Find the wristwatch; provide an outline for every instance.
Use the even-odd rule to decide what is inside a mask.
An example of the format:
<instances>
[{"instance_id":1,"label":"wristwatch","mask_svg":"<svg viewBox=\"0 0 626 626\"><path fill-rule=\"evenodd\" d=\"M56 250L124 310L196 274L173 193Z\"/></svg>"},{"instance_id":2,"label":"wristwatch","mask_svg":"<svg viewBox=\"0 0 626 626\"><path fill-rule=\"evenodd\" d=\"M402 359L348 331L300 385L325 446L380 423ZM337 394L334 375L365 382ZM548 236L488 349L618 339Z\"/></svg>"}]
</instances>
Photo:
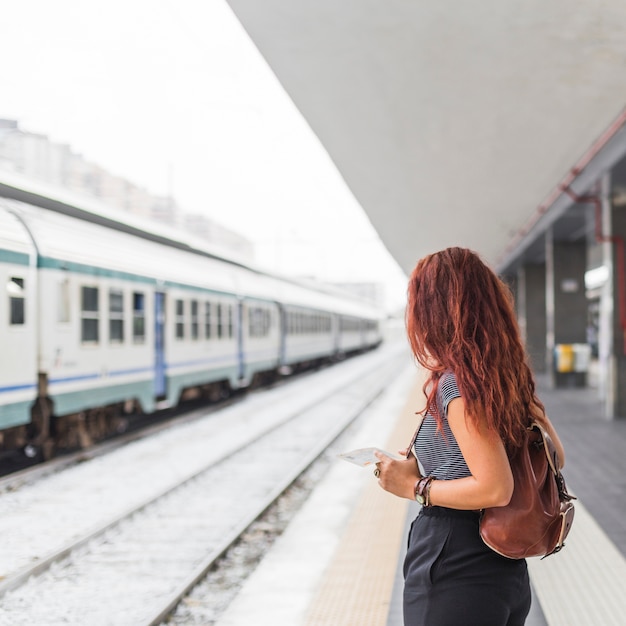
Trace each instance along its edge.
<instances>
[{"instance_id":1,"label":"wristwatch","mask_svg":"<svg viewBox=\"0 0 626 626\"><path fill-rule=\"evenodd\" d=\"M431 476L425 476L427 477L422 477L416 482L414 490L415 499L420 505L425 506L430 506L429 497L430 485L434 478Z\"/></svg>"}]
</instances>

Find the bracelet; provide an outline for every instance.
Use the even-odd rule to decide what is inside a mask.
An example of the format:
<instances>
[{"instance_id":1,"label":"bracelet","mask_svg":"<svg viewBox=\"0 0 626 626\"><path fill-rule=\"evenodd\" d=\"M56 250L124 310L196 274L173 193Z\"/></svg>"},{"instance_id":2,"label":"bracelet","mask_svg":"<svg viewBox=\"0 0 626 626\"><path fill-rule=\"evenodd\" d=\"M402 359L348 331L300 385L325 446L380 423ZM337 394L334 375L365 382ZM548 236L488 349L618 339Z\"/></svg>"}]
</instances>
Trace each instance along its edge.
<instances>
[{"instance_id":1,"label":"bracelet","mask_svg":"<svg viewBox=\"0 0 626 626\"><path fill-rule=\"evenodd\" d=\"M415 485L414 491L415 499L417 502L423 506L430 506L429 495L430 489L430 485L435 477L429 476L419 478Z\"/></svg>"},{"instance_id":2,"label":"bracelet","mask_svg":"<svg viewBox=\"0 0 626 626\"><path fill-rule=\"evenodd\" d=\"M430 497L430 492L432 484L436 479L433 477L431 477L431 481L430 479L425 487L425 504L426 508L431 506Z\"/></svg>"},{"instance_id":3,"label":"bracelet","mask_svg":"<svg viewBox=\"0 0 626 626\"><path fill-rule=\"evenodd\" d=\"M424 480L424 476L420 476L415 483L413 491L415 499L417 500L417 496L419 495L420 491L419 492L420 483Z\"/></svg>"}]
</instances>

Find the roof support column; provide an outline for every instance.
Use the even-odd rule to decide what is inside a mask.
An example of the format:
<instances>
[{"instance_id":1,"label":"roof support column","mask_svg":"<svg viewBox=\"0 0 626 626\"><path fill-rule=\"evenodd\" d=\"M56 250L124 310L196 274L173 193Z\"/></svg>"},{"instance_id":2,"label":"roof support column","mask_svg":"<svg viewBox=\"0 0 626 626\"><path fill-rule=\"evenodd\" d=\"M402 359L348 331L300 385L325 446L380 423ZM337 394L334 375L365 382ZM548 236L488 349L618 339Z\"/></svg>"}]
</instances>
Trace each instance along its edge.
<instances>
[{"instance_id":1,"label":"roof support column","mask_svg":"<svg viewBox=\"0 0 626 626\"><path fill-rule=\"evenodd\" d=\"M549 229L546 234L546 359L553 387L580 387L586 385L587 371L577 371L576 354L572 348L572 344L586 344L588 307L587 303L584 278L587 261L587 248L586 241L578 242L563 242L554 240L553 230Z\"/></svg>"},{"instance_id":2,"label":"roof support column","mask_svg":"<svg viewBox=\"0 0 626 626\"><path fill-rule=\"evenodd\" d=\"M518 273L517 312L521 332L530 361L531 367L535 373L545 373L547 368L546 341L546 264L528 264L519 267Z\"/></svg>"},{"instance_id":3,"label":"roof support column","mask_svg":"<svg viewBox=\"0 0 626 626\"><path fill-rule=\"evenodd\" d=\"M606 397L607 406L605 412L606 417L617 417L626 418L626 348L625 331L622 327L620 307L620 287L626 290L626 285L619 285L620 275L618 264L625 262L618 257L618 243L607 244L610 250L610 256L604 260L610 267L610 278L608 282L610 286L610 294L605 295L601 304L601 317L605 308L604 316L612 319L611 333L600 326L599 347L599 357L606 370ZM617 205L609 200L610 194L602 193L604 217L609 224L604 223L605 233L609 232L612 237L626 241L626 206L622 206L622 202Z\"/></svg>"},{"instance_id":4,"label":"roof support column","mask_svg":"<svg viewBox=\"0 0 626 626\"><path fill-rule=\"evenodd\" d=\"M623 342L620 342L621 332L619 328L619 321L617 280L614 263L614 255L613 244L609 241L601 241L600 246L602 266L606 267L608 278L601 288L599 300L598 323L598 396L603 405L603 415L608 418L615 417L618 392L616 370L616 354L623 350ZM600 180L599 184L600 188L601 208L599 229L602 234L612 234L612 208L610 200L611 180L611 173L606 173Z\"/></svg>"}]
</instances>

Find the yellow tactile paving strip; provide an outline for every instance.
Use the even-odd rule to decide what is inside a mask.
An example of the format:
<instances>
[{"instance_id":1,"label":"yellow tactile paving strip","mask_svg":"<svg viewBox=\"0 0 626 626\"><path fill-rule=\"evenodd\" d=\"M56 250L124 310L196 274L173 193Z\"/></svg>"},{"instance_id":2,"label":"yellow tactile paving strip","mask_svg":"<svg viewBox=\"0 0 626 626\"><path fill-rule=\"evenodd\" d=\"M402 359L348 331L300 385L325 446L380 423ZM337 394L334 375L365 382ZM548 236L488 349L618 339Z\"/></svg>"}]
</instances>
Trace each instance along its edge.
<instances>
[{"instance_id":1,"label":"yellow tactile paving strip","mask_svg":"<svg viewBox=\"0 0 626 626\"><path fill-rule=\"evenodd\" d=\"M310 607L305 626L385 626L388 614L398 560L406 546L401 545L407 512L408 500L398 498L382 490L372 475L372 481L368 482L344 532L335 555L326 572L322 583ZM421 408L423 394L422 381L418 380L412 390L384 449L394 452L406 446L413 432L415 423L415 410Z\"/></svg>"}]
</instances>

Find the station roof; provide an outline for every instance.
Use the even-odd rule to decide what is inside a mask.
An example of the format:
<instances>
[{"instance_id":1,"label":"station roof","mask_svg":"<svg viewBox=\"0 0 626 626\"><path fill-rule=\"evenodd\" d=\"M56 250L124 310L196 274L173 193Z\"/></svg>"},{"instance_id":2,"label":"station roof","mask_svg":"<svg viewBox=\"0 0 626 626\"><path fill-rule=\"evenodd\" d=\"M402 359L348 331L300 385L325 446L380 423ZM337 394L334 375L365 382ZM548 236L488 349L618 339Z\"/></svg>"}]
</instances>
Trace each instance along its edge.
<instances>
[{"instance_id":1,"label":"station roof","mask_svg":"<svg viewBox=\"0 0 626 626\"><path fill-rule=\"evenodd\" d=\"M626 2L618 0L591 3L584 0L515 0L511 2L450 0L444 3L364 0L228 0L229 4L325 148L393 256L408 273L420 256L453 244L473 248L489 262L504 269L540 207L553 200L555 188L621 115L626 101Z\"/></svg>"}]
</instances>

